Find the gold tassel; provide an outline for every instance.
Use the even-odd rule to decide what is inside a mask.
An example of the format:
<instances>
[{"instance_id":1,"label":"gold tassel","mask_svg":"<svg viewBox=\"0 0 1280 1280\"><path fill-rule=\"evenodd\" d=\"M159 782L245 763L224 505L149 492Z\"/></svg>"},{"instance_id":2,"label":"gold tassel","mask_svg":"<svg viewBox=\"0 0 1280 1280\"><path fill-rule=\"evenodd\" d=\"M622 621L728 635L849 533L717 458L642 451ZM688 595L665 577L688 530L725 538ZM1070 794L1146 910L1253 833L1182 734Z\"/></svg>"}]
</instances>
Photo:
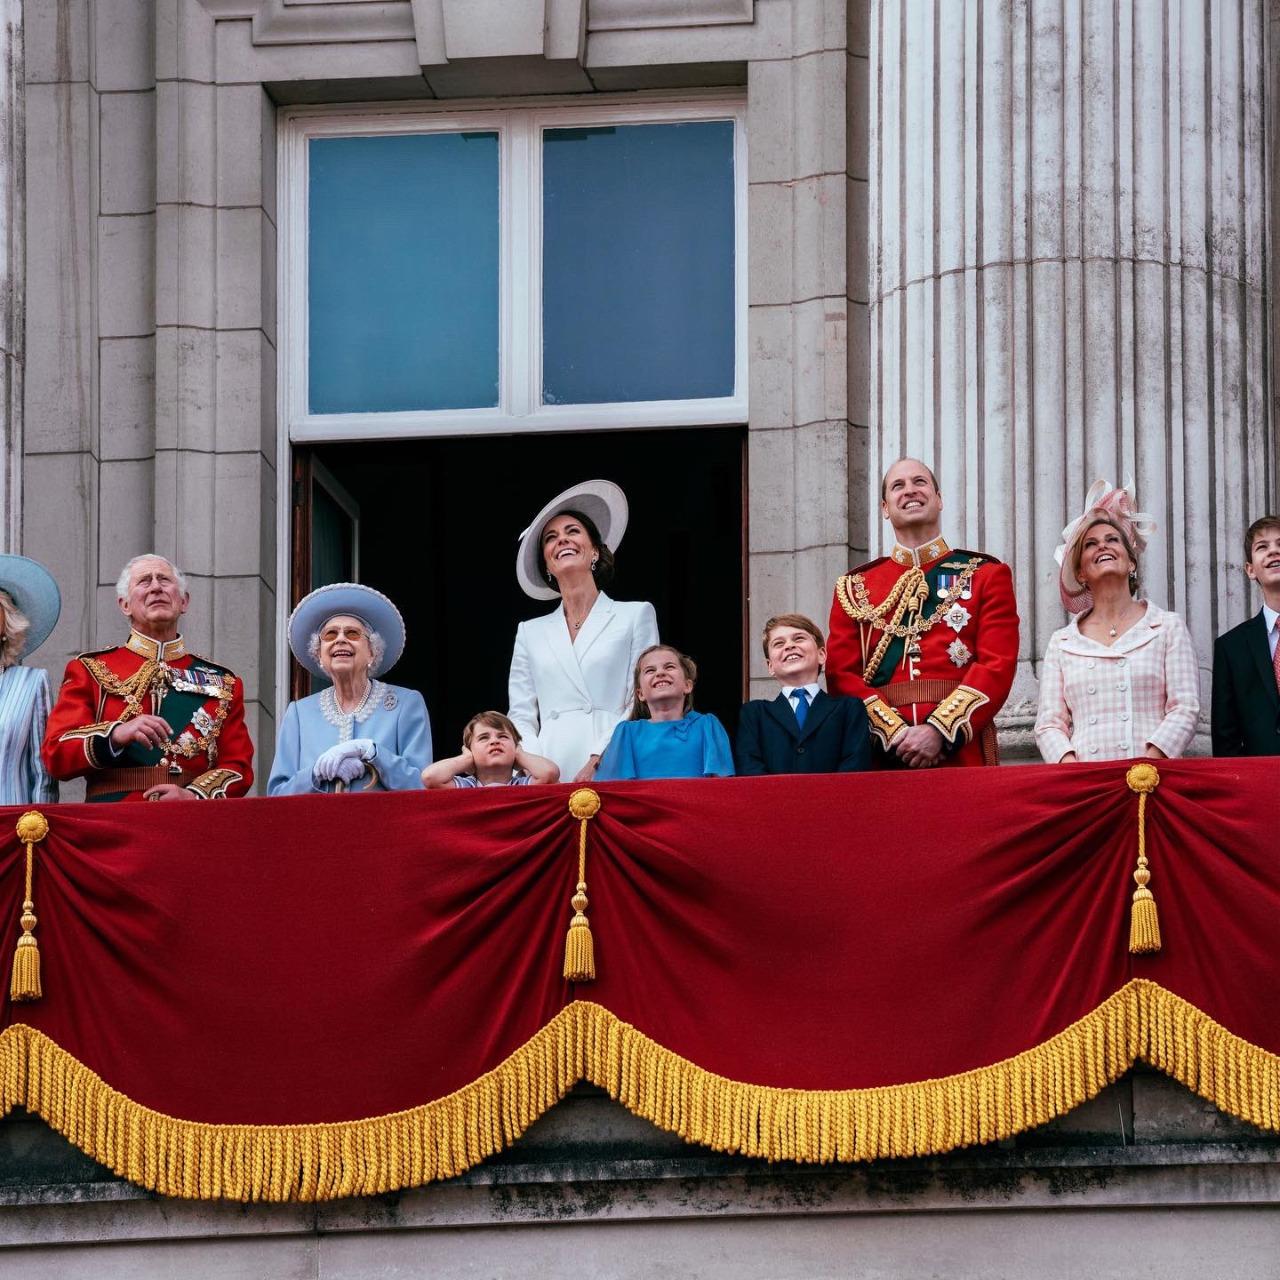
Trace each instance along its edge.
<instances>
[{"instance_id":1,"label":"gold tassel","mask_svg":"<svg viewBox=\"0 0 1280 1280\"><path fill-rule=\"evenodd\" d=\"M23 932L18 940L12 968L10 995L12 1002L28 1002L42 998L39 949L33 931L37 923L33 899L34 845L44 839L48 831L48 822L39 811L28 811L17 821L16 828L18 837L26 845L25 893L20 924Z\"/></svg>"},{"instance_id":2,"label":"gold tassel","mask_svg":"<svg viewBox=\"0 0 1280 1280\"><path fill-rule=\"evenodd\" d=\"M1126 775L1126 781L1131 790L1138 794L1138 845L1137 864L1133 877L1137 885L1132 901L1129 951L1134 954L1150 954L1161 951L1161 940L1156 902L1148 886L1151 877L1146 853L1145 808L1148 796L1160 784L1158 769L1152 764L1142 763L1131 766Z\"/></svg>"},{"instance_id":3,"label":"gold tassel","mask_svg":"<svg viewBox=\"0 0 1280 1280\"><path fill-rule=\"evenodd\" d=\"M572 793L569 799L569 810L572 816L580 821L578 881L571 902L574 912L566 937L563 975L566 980L576 982L593 981L596 977L593 939L585 911L589 904L586 892L585 871L588 821L599 811L601 804L599 794L589 788L580 788Z\"/></svg>"}]
</instances>

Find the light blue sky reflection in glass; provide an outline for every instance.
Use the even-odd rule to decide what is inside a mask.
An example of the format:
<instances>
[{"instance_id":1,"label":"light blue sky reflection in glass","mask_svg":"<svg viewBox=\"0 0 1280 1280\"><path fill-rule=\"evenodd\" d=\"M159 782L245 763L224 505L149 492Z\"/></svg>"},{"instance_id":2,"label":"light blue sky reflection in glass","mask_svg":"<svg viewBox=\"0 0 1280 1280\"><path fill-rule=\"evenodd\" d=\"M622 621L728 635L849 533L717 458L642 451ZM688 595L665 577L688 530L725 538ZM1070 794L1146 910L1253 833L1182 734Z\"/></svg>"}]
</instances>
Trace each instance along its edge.
<instances>
[{"instance_id":1,"label":"light blue sky reflection in glass","mask_svg":"<svg viewBox=\"0 0 1280 1280\"><path fill-rule=\"evenodd\" d=\"M732 120L545 130L544 137L543 324L543 402L561 404L723 397L734 393L734 125Z\"/></svg>"},{"instance_id":2,"label":"light blue sky reflection in glass","mask_svg":"<svg viewBox=\"0 0 1280 1280\"><path fill-rule=\"evenodd\" d=\"M499 152L496 132L311 139L309 146L309 411L314 414L454 409L495 406L499 399Z\"/></svg>"}]
</instances>

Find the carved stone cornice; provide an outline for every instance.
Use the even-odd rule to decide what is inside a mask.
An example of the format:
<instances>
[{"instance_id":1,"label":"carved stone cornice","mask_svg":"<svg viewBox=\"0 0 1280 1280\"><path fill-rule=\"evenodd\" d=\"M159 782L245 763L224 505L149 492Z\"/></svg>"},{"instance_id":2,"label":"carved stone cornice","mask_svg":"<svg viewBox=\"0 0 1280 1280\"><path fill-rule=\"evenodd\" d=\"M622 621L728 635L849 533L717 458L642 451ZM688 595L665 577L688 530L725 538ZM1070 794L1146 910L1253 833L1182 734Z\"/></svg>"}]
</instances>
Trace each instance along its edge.
<instances>
[{"instance_id":1,"label":"carved stone cornice","mask_svg":"<svg viewBox=\"0 0 1280 1280\"><path fill-rule=\"evenodd\" d=\"M421 65L427 68L453 61L476 61L505 58L542 58L553 61L582 63L587 26L587 0L411 0Z\"/></svg>"},{"instance_id":2,"label":"carved stone cornice","mask_svg":"<svg viewBox=\"0 0 1280 1280\"><path fill-rule=\"evenodd\" d=\"M252 43L256 46L292 44L338 43L358 43L413 39L415 34L412 0L199 0L204 8L216 19L249 19L252 23Z\"/></svg>"},{"instance_id":3,"label":"carved stone cornice","mask_svg":"<svg viewBox=\"0 0 1280 1280\"><path fill-rule=\"evenodd\" d=\"M425 69L460 62L482 74L497 70L505 59L521 59L520 76L537 81L538 63L545 60L550 79L563 78L567 69L584 62L587 30L607 32L752 23L754 19L754 0L198 0L215 20L250 20L253 46L416 41L419 64Z\"/></svg>"},{"instance_id":4,"label":"carved stone cornice","mask_svg":"<svg viewBox=\"0 0 1280 1280\"><path fill-rule=\"evenodd\" d=\"M590 0L589 28L593 31L608 31L653 28L675 28L727 24L750 24L754 18L754 0Z\"/></svg>"}]
</instances>

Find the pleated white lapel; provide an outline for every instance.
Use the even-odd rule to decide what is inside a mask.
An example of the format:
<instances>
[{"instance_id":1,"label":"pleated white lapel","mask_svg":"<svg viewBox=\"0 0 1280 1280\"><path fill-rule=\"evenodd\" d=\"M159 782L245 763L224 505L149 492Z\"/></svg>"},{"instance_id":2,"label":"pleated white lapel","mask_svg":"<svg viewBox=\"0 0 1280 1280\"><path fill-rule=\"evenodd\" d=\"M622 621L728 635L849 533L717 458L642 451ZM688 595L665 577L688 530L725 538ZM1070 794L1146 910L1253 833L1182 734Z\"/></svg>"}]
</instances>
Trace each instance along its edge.
<instances>
[{"instance_id":1,"label":"pleated white lapel","mask_svg":"<svg viewBox=\"0 0 1280 1280\"><path fill-rule=\"evenodd\" d=\"M588 704L591 696L584 677L574 645L570 640L563 604L546 618L550 649L560 664L567 678ZM588 624L584 623L584 631ZM582 643L580 635L578 643Z\"/></svg>"},{"instance_id":2,"label":"pleated white lapel","mask_svg":"<svg viewBox=\"0 0 1280 1280\"><path fill-rule=\"evenodd\" d=\"M582 626L576 641L572 647L576 655L576 661L580 663L590 648L614 619L614 602L604 592L600 593Z\"/></svg>"}]
</instances>

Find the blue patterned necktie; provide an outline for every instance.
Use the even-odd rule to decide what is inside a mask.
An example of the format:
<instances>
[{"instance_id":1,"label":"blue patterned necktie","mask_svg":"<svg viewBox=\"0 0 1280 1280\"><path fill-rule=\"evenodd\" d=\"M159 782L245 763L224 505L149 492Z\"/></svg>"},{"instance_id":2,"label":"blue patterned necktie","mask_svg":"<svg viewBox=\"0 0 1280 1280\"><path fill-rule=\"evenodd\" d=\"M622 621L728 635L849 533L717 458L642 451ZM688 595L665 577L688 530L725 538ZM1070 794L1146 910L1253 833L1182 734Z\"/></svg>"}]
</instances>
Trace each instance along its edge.
<instances>
[{"instance_id":1,"label":"blue patterned necktie","mask_svg":"<svg viewBox=\"0 0 1280 1280\"><path fill-rule=\"evenodd\" d=\"M807 717L809 706L809 691L804 688L798 688L791 691L795 716L798 726L803 729Z\"/></svg>"}]
</instances>

